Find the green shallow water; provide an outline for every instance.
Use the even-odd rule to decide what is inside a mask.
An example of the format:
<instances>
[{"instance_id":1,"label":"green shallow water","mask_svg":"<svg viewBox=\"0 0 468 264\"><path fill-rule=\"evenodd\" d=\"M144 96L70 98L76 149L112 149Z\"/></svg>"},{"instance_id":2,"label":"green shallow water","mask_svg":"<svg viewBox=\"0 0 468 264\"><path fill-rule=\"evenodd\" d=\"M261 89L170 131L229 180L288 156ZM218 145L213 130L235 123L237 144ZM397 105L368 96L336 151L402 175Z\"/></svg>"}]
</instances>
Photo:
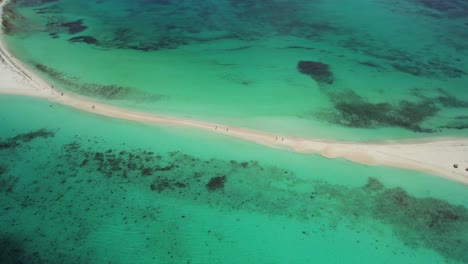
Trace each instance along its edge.
<instances>
[{"instance_id":1,"label":"green shallow water","mask_svg":"<svg viewBox=\"0 0 468 264\"><path fill-rule=\"evenodd\" d=\"M467 42L468 6L465 1L386 0L382 1L357 0L345 5L340 1L286 1L280 0L261 2L249 0L235 1L122 1L77 2L70 0L44 1L16 0L4 17L8 23L6 40L10 50L33 70L60 88L122 106L152 112L193 118L302 136L362 140L438 136L466 136L468 99L466 87L468 80ZM315 68L312 78L298 70L299 61L314 61L328 65L329 71Z\"/></svg>"},{"instance_id":2,"label":"green shallow water","mask_svg":"<svg viewBox=\"0 0 468 264\"><path fill-rule=\"evenodd\" d=\"M213 134L174 127L145 125L100 117L36 99L0 95L0 223L1 263L134 263L311 263L467 263L468 229L468 194L466 186L425 174L391 168L363 166L342 160L329 160L316 156L296 154L267 148Z\"/></svg>"},{"instance_id":3,"label":"green shallow water","mask_svg":"<svg viewBox=\"0 0 468 264\"><path fill-rule=\"evenodd\" d=\"M364 166L339 159L335 160L272 149L214 134L180 127L146 125L96 116L42 100L0 95L0 263L468 263L468 186L430 175L392 168ZM345 5L339 0L321 1L280 0L266 1L238 0L203 1L149 0L124 1L16 0L5 9L3 28L8 49L27 66L59 89L124 107L162 114L199 119L287 134L338 139L363 140L436 136L466 136L468 99L467 47L468 5L464 0L437 1L415 0L352 1Z\"/></svg>"}]
</instances>

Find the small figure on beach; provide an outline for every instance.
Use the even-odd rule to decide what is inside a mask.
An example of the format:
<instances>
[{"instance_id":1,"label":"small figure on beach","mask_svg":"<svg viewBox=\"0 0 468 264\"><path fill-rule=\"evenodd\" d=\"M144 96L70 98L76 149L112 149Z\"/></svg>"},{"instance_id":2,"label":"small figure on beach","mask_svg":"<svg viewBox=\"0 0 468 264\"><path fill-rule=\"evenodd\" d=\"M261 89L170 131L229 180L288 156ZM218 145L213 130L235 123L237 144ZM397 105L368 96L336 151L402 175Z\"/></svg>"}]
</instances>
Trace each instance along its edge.
<instances>
[{"instance_id":1,"label":"small figure on beach","mask_svg":"<svg viewBox=\"0 0 468 264\"><path fill-rule=\"evenodd\" d=\"M65 94L61 93L61 97L62 96Z\"/></svg>"},{"instance_id":2,"label":"small figure on beach","mask_svg":"<svg viewBox=\"0 0 468 264\"><path fill-rule=\"evenodd\" d=\"M215 126L215 130L219 129L218 128L218 126Z\"/></svg>"},{"instance_id":3,"label":"small figure on beach","mask_svg":"<svg viewBox=\"0 0 468 264\"><path fill-rule=\"evenodd\" d=\"M458 164L453 164L454 169L455 168L458 168Z\"/></svg>"},{"instance_id":4,"label":"small figure on beach","mask_svg":"<svg viewBox=\"0 0 468 264\"><path fill-rule=\"evenodd\" d=\"M94 106L93 104L92 109L95 109L95 105Z\"/></svg>"},{"instance_id":5,"label":"small figure on beach","mask_svg":"<svg viewBox=\"0 0 468 264\"><path fill-rule=\"evenodd\" d=\"M275 140L278 140L278 137L276 137Z\"/></svg>"},{"instance_id":6,"label":"small figure on beach","mask_svg":"<svg viewBox=\"0 0 468 264\"><path fill-rule=\"evenodd\" d=\"M282 141L284 141L284 137L282 137Z\"/></svg>"}]
</instances>

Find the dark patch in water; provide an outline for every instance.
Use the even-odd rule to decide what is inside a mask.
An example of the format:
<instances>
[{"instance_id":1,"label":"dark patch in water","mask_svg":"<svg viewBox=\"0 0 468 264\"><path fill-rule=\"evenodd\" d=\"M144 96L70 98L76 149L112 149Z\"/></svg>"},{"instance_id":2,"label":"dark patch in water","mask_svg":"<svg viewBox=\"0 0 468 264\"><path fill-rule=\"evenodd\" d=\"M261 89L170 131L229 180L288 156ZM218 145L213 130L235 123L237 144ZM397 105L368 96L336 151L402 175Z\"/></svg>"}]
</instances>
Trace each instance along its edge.
<instances>
[{"instance_id":1,"label":"dark patch in water","mask_svg":"<svg viewBox=\"0 0 468 264\"><path fill-rule=\"evenodd\" d=\"M462 124L449 124L439 127L441 128L448 129L463 130L468 129L468 124L466 123Z\"/></svg>"},{"instance_id":2,"label":"dark patch in water","mask_svg":"<svg viewBox=\"0 0 468 264\"><path fill-rule=\"evenodd\" d=\"M299 61L297 65L297 69L302 73L308 75L312 78L318 83L333 84L334 78L333 79L333 74L330 69L329 65L321 62L311 61Z\"/></svg>"},{"instance_id":3,"label":"dark patch in water","mask_svg":"<svg viewBox=\"0 0 468 264\"><path fill-rule=\"evenodd\" d=\"M8 168L6 166L2 165L0 165L0 176L4 174L8 171Z\"/></svg>"},{"instance_id":4,"label":"dark patch in water","mask_svg":"<svg viewBox=\"0 0 468 264\"><path fill-rule=\"evenodd\" d=\"M227 178L226 177L225 175L221 176L217 176L210 179L206 186L209 191L213 191L221 189L223 189Z\"/></svg>"},{"instance_id":5,"label":"dark patch in water","mask_svg":"<svg viewBox=\"0 0 468 264\"><path fill-rule=\"evenodd\" d=\"M441 104L443 106L449 108L468 108L468 101L462 100L451 94L445 90L438 87L437 91L441 94L435 98L437 102ZM420 95L421 98L424 95Z\"/></svg>"},{"instance_id":6,"label":"dark patch in water","mask_svg":"<svg viewBox=\"0 0 468 264\"><path fill-rule=\"evenodd\" d=\"M294 46L287 46L286 49L297 49L310 50L314 50L316 49L312 47L296 46L292 45Z\"/></svg>"},{"instance_id":7,"label":"dark patch in water","mask_svg":"<svg viewBox=\"0 0 468 264\"><path fill-rule=\"evenodd\" d=\"M403 100L396 104L392 104L384 102L378 103L372 103L367 101L353 92L348 93L330 94L331 99L335 109L335 112L326 111L318 116L333 123L348 127L365 128L392 127L399 127L413 131L426 133L435 132L431 129L422 127L422 123L428 118L436 115L440 110L432 100L422 100L418 102L414 102Z\"/></svg>"},{"instance_id":8,"label":"dark patch in water","mask_svg":"<svg viewBox=\"0 0 468 264\"><path fill-rule=\"evenodd\" d=\"M358 63L365 66L377 69L384 69L383 67L378 64L375 63L370 61L359 61Z\"/></svg>"},{"instance_id":9,"label":"dark patch in water","mask_svg":"<svg viewBox=\"0 0 468 264\"><path fill-rule=\"evenodd\" d=\"M84 43L92 45L96 45L98 44L98 40L96 38L89 36L76 36L78 37L73 37L67 40L70 42L75 43Z\"/></svg>"},{"instance_id":10,"label":"dark patch in water","mask_svg":"<svg viewBox=\"0 0 468 264\"><path fill-rule=\"evenodd\" d=\"M368 182L363 188L369 191L373 192L380 191L384 190L384 185L379 181L375 178L373 177L369 177L368 180Z\"/></svg>"},{"instance_id":11,"label":"dark patch in water","mask_svg":"<svg viewBox=\"0 0 468 264\"><path fill-rule=\"evenodd\" d=\"M48 75L52 78L61 83L65 85L67 89L77 93L91 96L95 96L101 98L111 100L117 100L134 99L140 101L155 101L160 100L162 96L138 91L134 88L111 84L103 85L105 84L87 83L79 83L79 78L62 73L53 69L42 64L35 64L36 69Z\"/></svg>"},{"instance_id":12,"label":"dark patch in water","mask_svg":"<svg viewBox=\"0 0 468 264\"><path fill-rule=\"evenodd\" d=\"M425 93L425 89L417 88L413 88L411 89L410 90L412 95L420 99L421 100L431 100L433 101L442 107L449 108L468 108L468 101L459 99L459 97L453 95L446 90L441 88L436 88L434 92L436 92L438 95L431 97L426 95Z\"/></svg>"},{"instance_id":13,"label":"dark patch in water","mask_svg":"<svg viewBox=\"0 0 468 264\"><path fill-rule=\"evenodd\" d=\"M15 1L11 1L3 7L2 18L2 24L3 32L8 35L12 35L18 32L22 29L18 24L19 24L24 21L24 17L23 17L17 13L14 7L15 5Z\"/></svg>"},{"instance_id":14,"label":"dark patch in water","mask_svg":"<svg viewBox=\"0 0 468 264\"><path fill-rule=\"evenodd\" d=\"M19 179L10 175L6 174L8 173L8 167L4 165L0 165L0 193L11 193L15 187Z\"/></svg>"},{"instance_id":15,"label":"dark patch in water","mask_svg":"<svg viewBox=\"0 0 468 264\"><path fill-rule=\"evenodd\" d=\"M57 2L59 1L57 0L16 0L12 2L15 2L16 5L16 1L17 2L19 6L24 7L30 7L39 6L50 3Z\"/></svg>"},{"instance_id":16,"label":"dark patch in water","mask_svg":"<svg viewBox=\"0 0 468 264\"><path fill-rule=\"evenodd\" d=\"M58 14L62 11L59 5L53 5L45 7L34 8L34 11L38 14Z\"/></svg>"},{"instance_id":17,"label":"dark patch in water","mask_svg":"<svg viewBox=\"0 0 468 264\"><path fill-rule=\"evenodd\" d=\"M451 18L464 17L468 14L468 4L466 1L462 0L448 0L444 1L432 0L411 0L414 2L424 6L425 7L429 9L431 9L443 14Z\"/></svg>"},{"instance_id":18,"label":"dark patch in water","mask_svg":"<svg viewBox=\"0 0 468 264\"><path fill-rule=\"evenodd\" d=\"M163 178L157 178L150 184L150 188L152 191L156 191L160 193L164 191L174 191L177 189L186 188L188 187L188 183L177 181L173 179Z\"/></svg>"},{"instance_id":19,"label":"dark patch in water","mask_svg":"<svg viewBox=\"0 0 468 264\"><path fill-rule=\"evenodd\" d=\"M465 250L468 246L468 238L466 235L466 226L468 222L467 208L460 206L452 205L444 201L432 198L417 198L410 195L401 188L392 188L383 190L375 195L372 215L377 219L392 226L396 235L410 246L430 248L444 256L466 263L468 260L468 255ZM388 210L393 210L390 214Z\"/></svg>"},{"instance_id":20,"label":"dark patch in water","mask_svg":"<svg viewBox=\"0 0 468 264\"><path fill-rule=\"evenodd\" d=\"M27 208L33 212L45 222L58 223L55 228L72 244L52 243L57 238L37 228L31 243L46 244L54 252L70 250L59 256L63 260L75 253L71 248L79 247L87 242L97 216L102 218L101 224L106 224L109 217L131 223L144 225L151 229L155 223L162 229L161 223L168 221L177 224L165 230L172 238L178 224L185 224L185 216L177 220L164 218L155 202L161 196L225 210L242 211L285 217L307 222L321 222L317 217L337 224L319 227L315 230L305 230L306 233L320 235L320 228L328 230L342 226L358 233L363 224L369 222L369 218L390 226L397 237L410 247L424 247L435 251L449 260L468 261L465 252L468 245L467 235L468 211L465 207L454 205L438 199L413 197L400 188L387 188L374 177L361 187L348 187L296 176L293 171L255 161L210 159L204 159L177 151L166 153L137 149L129 149L114 143L110 149L103 147L98 139L82 139L76 135L75 140L49 153L50 158L37 172L42 185L33 180L15 188L0 199L2 212ZM131 202L119 207L119 202L126 198L129 185L134 192L136 188L155 196L154 200L145 204ZM15 227L17 220L31 224L30 219L6 216L5 225ZM47 144L27 151L42 153L44 146L55 146ZM183 254L183 248L174 247L175 254ZM61 202L61 207L50 207L53 202ZM173 245L166 241L159 246ZM148 241L147 246L154 245L154 241ZM229 177L229 185L224 183ZM297 188L284 188L290 185ZM88 252L90 258L95 254ZM25 161L17 160L20 165Z\"/></svg>"},{"instance_id":21,"label":"dark patch in water","mask_svg":"<svg viewBox=\"0 0 468 264\"><path fill-rule=\"evenodd\" d=\"M362 65L373 67L388 71L395 70L403 73L426 78L436 79L459 78L468 75L468 72L462 68L461 64L435 53L424 53L424 57L417 53L412 53L408 51L388 47L388 45L376 45L371 41L364 41L361 39L354 37L349 37L339 42L339 45L356 53L360 53L361 55L370 57L372 60L379 61L378 65L373 62L369 63L358 61L356 62Z\"/></svg>"},{"instance_id":22,"label":"dark patch in water","mask_svg":"<svg viewBox=\"0 0 468 264\"><path fill-rule=\"evenodd\" d=\"M27 143L38 138L46 138L53 137L55 136L55 132L47 130L48 129L40 129L38 130L23 134L19 134L13 137L0 142L0 149L5 149L18 147L19 146L23 143Z\"/></svg>"},{"instance_id":23,"label":"dark patch in water","mask_svg":"<svg viewBox=\"0 0 468 264\"><path fill-rule=\"evenodd\" d=\"M236 51L245 50L251 48L251 46L243 46L239 47L233 48L222 49L222 51Z\"/></svg>"},{"instance_id":24,"label":"dark patch in water","mask_svg":"<svg viewBox=\"0 0 468 264\"><path fill-rule=\"evenodd\" d=\"M33 263L46 263L41 260L38 251L32 254L28 253L25 247L24 240L21 240L11 235L1 234L0 241L0 263L10 264Z\"/></svg>"},{"instance_id":25,"label":"dark patch in water","mask_svg":"<svg viewBox=\"0 0 468 264\"><path fill-rule=\"evenodd\" d=\"M454 96L450 96L441 96L437 97L438 102L442 104L444 107L453 108L467 108L468 106L468 101L464 101L459 99Z\"/></svg>"},{"instance_id":26,"label":"dark patch in water","mask_svg":"<svg viewBox=\"0 0 468 264\"><path fill-rule=\"evenodd\" d=\"M329 98L334 107L315 114L319 119L328 120L326 121L348 127L367 128L390 127L398 127L410 130L416 132L428 133L437 132L436 128L439 129L466 129L467 124L463 118L455 117L456 121L450 120L444 125L440 125L432 129L424 127L423 123L430 118L436 116L442 108L468 108L468 101L462 100L443 89L438 88L434 91L439 95L431 96L425 95L425 90L418 88L411 88L411 94L416 98L413 100L402 100L393 104L386 102L369 102L364 98L352 91L336 92L324 91Z\"/></svg>"},{"instance_id":27,"label":"dark patch in water","mask_svg":"<svg viewBox=\"0 0 468 264\"><path fill-rule=\"evenodd\" d=\"M60 25L67 28L69 34L75 34L83 31L87 29L88 27L84 25L83 24L83 20L81 19L78 20L64 23L63 23ZM96 44L97 43L97 39L96 41L92 44ZM87 43L90 44L92 43Z\"/></svg>"},{"instance_id":28,"label":"dark patch in water","mask_svg":"<svg viewBox=\"0 0 468 264\"><path fill-rule=\"evenodd\" d=\"M247 42L268 37L273 33L290 35L314 40L326 34L338 34L341 30L331 21L327 22L317 21L307 21L302 13L303 8L309 5L300 0L259 2L229 1L229 7L223 9L220 14L220 3L205 1L189 6L183 1L151 1L141 0L136 4L145 6L144 10L135 8L123 9L119 21L138 21L146 26L139 28L130 28L123 22L111 29L103 35L110 37L89 36L73 40L77 42L85 43L111 49L132 49L146 52L167 49L173 49L192 43L202 43L216 41L224 39L235 39ZM46 27L47 33L58 33L58 25L69 22L59 15L50 16L57 11L48 7L37 8L47 1L27 1L23 0L21 7L35 7L36 13L43 15L43 21L51 19L54 23L50 27ZM98 17L100 23L105 24L107 16ZM31 32L31 28L23 27L22 32ZM203 32L218 32L212 35L203 34ZM107 23L111 26L116 23ZM54 39L57 35L51 35ZM44 25L39 24L41 29Z\"/></svg>"},{"instance_id":29,"label":"dark patch in water","mask_svg":"<svg viewBox=\"0 0 468 264\"><path fill-rule=\"evenodd\" d=\"M398 71L410 74L416 76L430 77L433 76L442 75L449 78L458 78L467 75L467 72L462 70L442 63L437 61L431 61L427 63L423 63L419 61L412 60L406 63L392 63L391 66Z\"/></svg>"},{"instance_id":30,"label":"dark patch in water","mask_svg":"<svg viewBox=\"0 0 468 264\"><path fill-rule=\"evenodd\" d=\"M37 138L46 138L53 137L55 136L55 132L47 130L48 129L40 129L38 130L23 134L19 134L12 138L12 140L16 141L29 142Z\"/></svg>"},{"instance_id":31,"label":"dark patch in water","mask_svg":"<svg viewBox=\"0 0 468 264\"><path fill-rule=\"evenodd\" d=\"M20 178L9 175L1 175L0 173L0 193L12 193L17 184L19 180L19 179Z\"/></svg>"}]
</instances>

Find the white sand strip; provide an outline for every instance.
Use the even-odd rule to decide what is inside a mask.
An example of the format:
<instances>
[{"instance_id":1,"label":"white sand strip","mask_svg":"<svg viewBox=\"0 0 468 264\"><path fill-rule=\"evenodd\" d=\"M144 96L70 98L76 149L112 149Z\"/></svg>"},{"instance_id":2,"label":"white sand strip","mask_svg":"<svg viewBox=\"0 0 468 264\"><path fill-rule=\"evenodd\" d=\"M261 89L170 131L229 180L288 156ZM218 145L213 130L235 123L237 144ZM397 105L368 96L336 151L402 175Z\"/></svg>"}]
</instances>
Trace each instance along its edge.
<instances>
[{"instance_id":1,"label":"white sand strip","mask_svg":"<svg viewBox=\"0 0 468 264\"><path fill-rule=\"evenodd\" d=\"M37 76L31 72L10 54L5 47L2 40L0 44L0 93L31 96L43 98L81 110L109 117L147 123L171 125L200 129L229 136L267 146L307 154L319 154L327 158L343 158L355 162L368 165L378 165L395 167L421 171L440 176L463 183L468 185L468 138L438 138L419 140L410 140L387 142L364 143L360 142L346 142L327 140L319 140L273 134L252 130L193 120L163 116L124 109L96 102L91 99L82 97L65 92L63 95ZM0 3L0 10L2 10L7 1Z\"/></svg>"}]
</instances>

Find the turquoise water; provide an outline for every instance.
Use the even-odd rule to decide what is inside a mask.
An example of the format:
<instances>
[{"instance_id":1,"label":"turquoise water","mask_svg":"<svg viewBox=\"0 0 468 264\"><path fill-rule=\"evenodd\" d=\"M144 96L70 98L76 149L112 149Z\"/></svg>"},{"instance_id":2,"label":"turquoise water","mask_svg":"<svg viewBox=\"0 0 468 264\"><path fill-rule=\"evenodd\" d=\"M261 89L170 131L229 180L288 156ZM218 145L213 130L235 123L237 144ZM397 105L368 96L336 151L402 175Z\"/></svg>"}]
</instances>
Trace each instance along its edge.
<instances>
[{"instance_id":1,"label":"turquoise water","mask_svg":"<svg viewBox=\"0 0 468 264\"><path fill-rule=\"evenodd\" d=\"M0 263L468 263L468 187L433 175L392 168L359 165L342 159L330 160L318 156L290 153L183 127L148 125L96 116L43 100L0 95ZM283 0L261 1L244 0L190 1L172 0L98 1L48 0L13 0L5 10L3 28L9 50L29 67L59 89L128 108L304 136L359 140L439 136L466 136L468 124L468 55L468 5L467 1L388 0L318 1Z\"/></svg>"},{"instance_id":2,"label":"turquoise water","mask_svg":"<svg viewBox=\"0 0 468 264\"><path fill-rule=\"evenodd\" d=\"M345 4L341 0L319 1L284 0L262 1L243 0L195 1L106 0L97 2L65 0L43 1L15 0L6 13L6 39L12 52L37 72L60 88L126 107L284 133L315 137L361 140L437 136L463 136L467 134L468 85L468 4L462 0L439 1L417 0L355 0ZM299 64L303 61L314 64Z\"/></svg>"},{"instance_id":3,"label":"turquoise water","mask_svg":"<svg viewBox=\"0 0 468 264\"><path fill-rule=\"evenodd\" d=\"M1 263L114 263L364 263L468 263L468 194L466 186L437 177L398 169L364 166L341 160L329 160L316 156L295 154L263 147L241 141L184 128L138 124L91 115L41 100L21 97L0 96L0 223Z\"/></svg>"}]
</instances>

